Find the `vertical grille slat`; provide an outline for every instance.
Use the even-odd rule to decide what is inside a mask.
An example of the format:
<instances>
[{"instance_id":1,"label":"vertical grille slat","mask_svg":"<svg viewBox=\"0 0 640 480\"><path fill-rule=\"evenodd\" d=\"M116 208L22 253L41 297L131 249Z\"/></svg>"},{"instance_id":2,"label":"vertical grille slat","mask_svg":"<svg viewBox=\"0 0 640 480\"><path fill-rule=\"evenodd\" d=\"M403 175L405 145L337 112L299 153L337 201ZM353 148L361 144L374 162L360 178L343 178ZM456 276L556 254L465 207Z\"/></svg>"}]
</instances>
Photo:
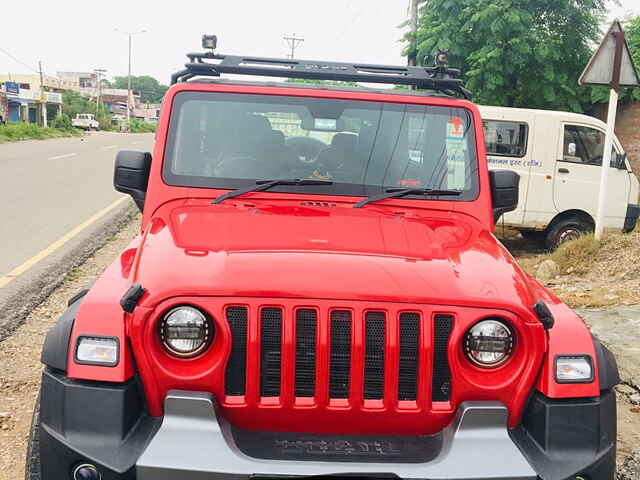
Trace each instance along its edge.
<instances>
[{"instance_id":1,"label":"vertical grille slat","mask_svg":"<svg viewBox=\"0 0 640 480\"><path fill-rule=\"evenodd\" d=\"M386 332L385 323L385 314L382 312L367 312L365 316L365 357L364 380L364 398L367 400L373 400L382 399L384 395L385 367L385 336Z\"/></svg>"},{"instance_id":2,"label":"vertical grille slat","mask_svg":"<svg viewBox=\"0 0 640 480\"><path fill-rule=\"evenodd\" d=\"M400 313L400 331L398 385L398 400L403 401L417 400L418 370L419 346L420 330L420 316L416 313Z\"/></svg>"},{"instance_id":3,"label":"vertical grille slat","mask_svg":"<svg viewBox=\"0 0 640 480\"><path fill-rule=\"evenodd\" d=\"M453 316L440 314L435 316L433 328L434 333L433 346L434 344L433 359L432 388L432 401L449 401L451 394L451 373L448 358L448 347L449 339L453 325Z\"/></svg>"},{"instance_id":4,"label":"vertical grille slat","mask_svg":"<svg viewBox=\"0 0 640 480\"><path fill-rule=\"evenodd\" d=\"M282 310L278 308L265 308L261 310L261 338L260 371L261 380L260 389L260 395L263 397L278 397L280 394L281 370L282 338Z\"/></svg>"},{"instance_id":5,"label":"vertical grille slat","mask_svg":"<svg viewBox=\"0 0 640 480\"><path fill-rule=\"evenodd\" d=\"M227 363L225 375L225 394L231 396L241 396L245 394L246 388L246 363L247 341L247 324L248 312L246 307L229 307L226 311L227 320L231 333L232 341L230 357Z\"/></svg>"},{"instance_id":6,"label":"vertical grille slat","mask_svg":"<svg viewBox=\"0 0 640 480\"><path fill-rule=\"evenodd\" d=\"M316 369L317 316L317 311L310 309L301 309L296 311L296 339L295 362L295 397L313 397L315 393Z\"/></svg>"},{"instance_id":7,"label":"vertical grille slat","mask_svg":"<svg viewBox=\"0 0 640 480\"><path fill-rule=\"evenodd\" d=\"M335 399L345 399L349 397L351 369L352 320L350 311L339 310L331 311L330 322L330 346L329 397Z\"/></svg>"}]
</instances>

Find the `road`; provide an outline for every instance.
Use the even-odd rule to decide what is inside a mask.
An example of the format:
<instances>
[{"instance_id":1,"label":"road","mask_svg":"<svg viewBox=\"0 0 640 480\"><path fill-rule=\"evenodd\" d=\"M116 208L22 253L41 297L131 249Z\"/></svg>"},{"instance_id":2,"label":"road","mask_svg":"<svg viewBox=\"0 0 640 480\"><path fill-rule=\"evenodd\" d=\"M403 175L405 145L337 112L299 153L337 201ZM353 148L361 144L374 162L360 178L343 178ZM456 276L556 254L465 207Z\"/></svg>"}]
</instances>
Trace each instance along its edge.
<instances>
[{"instance_id":1,"label":"road","mask_svg":"<svg viewBox=\"0 0 640 480\"><path fill-rule=\"evenodd\" d=\"M36 262L76 231L80 227L123 196L113 189L112 182L114 157L119 150L138 150L151 151L153 143L153 134L125 134L105 132L98 132L79 137L0 144L0 288L11 280L17 269L18 273Z\"/></svg>"}]
</instances>

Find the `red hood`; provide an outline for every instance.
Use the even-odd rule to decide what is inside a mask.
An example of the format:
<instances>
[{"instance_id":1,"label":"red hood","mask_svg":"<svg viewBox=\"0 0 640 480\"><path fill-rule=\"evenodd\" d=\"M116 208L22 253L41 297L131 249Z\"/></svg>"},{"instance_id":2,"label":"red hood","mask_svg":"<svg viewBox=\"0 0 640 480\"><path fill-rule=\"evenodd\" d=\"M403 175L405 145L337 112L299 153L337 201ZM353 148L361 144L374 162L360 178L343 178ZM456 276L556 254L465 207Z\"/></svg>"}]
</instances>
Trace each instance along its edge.
<instances>
[{"instance_id":1,"label":"red hood","mask_svg":"<svg viewBox=\"0 0 640 480\"><path fill-rule=\"evenodd\" d=\"M530 307L534 303L523 272L497 240L472 217L449 211L383 208L373 205L354 210L351 204L314 204L286 201L254 202L228 201L220 205L211 205L202 201L180 201L167 204L156 213L145 233L134 281L142 284L150 294L142 303L150 307L172 296L242 296L389 301L448 305L501 307L513 310Z\"/></svg>"}]
</instances>

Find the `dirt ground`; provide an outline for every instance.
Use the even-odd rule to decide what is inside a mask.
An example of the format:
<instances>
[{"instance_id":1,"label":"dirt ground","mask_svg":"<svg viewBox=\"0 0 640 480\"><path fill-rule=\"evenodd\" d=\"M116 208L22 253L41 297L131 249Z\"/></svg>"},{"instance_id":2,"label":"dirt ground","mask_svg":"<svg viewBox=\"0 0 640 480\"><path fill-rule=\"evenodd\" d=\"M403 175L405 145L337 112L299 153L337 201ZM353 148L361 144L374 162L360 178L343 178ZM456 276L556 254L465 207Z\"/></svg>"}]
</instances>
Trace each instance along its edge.
<instances>
[{"instance_id":1,"label":"dirt ground","mask_svg":"<svg viewBox=\"0 0 640 480\"><path fill-rule=\"evenodd\" d=\"M0 480L16 480L24 477L24 466L26 451L26 443L31 421L31 414L39 386L41 369L40 358L42 345L46 332L50 329L67 307L67 299L101 273L126 246L134 236L140 221L135 219L81 266L69 273L63 285L59 288L29 315L25 323L10 337L0 343Z\"/></svg>"},{"instance_id":2,"label":"dirt ground","mask_svg":"<svg viewBox=\"0 0 640 480\"><path fill-rule=\"evenodd\" d=\"M640 480L640 367L640 319L640 267L640 263L633 259L627 249L618 244L599 259L597 271L580 275L564 271L548 285L556 294L575 307L638 304L630 307L621 306L598 309L585 309L580 312L598 336L613 350L620 364L624 384L618 387L619 427L619 480ZM83 265L69 273L64 284L31 313L24 324L9 338L0 343L0 480L15 480L23 477L27 437L31 421L31 414L40 381L41 365L39 359L45 334L66 308L66 303L69 297L101 273L104 269L128 243L137 230L139 219L135 219ZM532 249L530 244L516 239L506 242L527 270L534 273L538 264L549 256L540 250ZM625 240L640 245L640 234L631 234L636 237ZM618 268L606 259L618 259ZM604 295L617 295L617 298L604 299Z\"/></svg>"}]
</instances>

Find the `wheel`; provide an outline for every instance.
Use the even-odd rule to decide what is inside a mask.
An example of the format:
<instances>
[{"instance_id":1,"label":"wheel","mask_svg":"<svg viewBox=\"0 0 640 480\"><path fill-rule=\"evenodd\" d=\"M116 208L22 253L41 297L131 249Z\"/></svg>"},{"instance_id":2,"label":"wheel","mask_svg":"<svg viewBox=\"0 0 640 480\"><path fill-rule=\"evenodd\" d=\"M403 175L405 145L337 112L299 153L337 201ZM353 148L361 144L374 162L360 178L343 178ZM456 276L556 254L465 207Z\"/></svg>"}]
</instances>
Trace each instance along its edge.
<instances>
[{"instance_id":1,"label":"wheel","mask_svg":"<svg viewBox=\"0 0 640 480\"><path fill-rule=\"evenodd\" d=\"M549 250L553 250L563 243L577 239L581 236L594 230L593 227L590 223L575 217L570 217L558 221L550 226L546 234L545 245Z\"/></svg>"},{"instance_id":2,"label":"wheel","mask_svg":"<svg viewBox=\"0 0 640 480\"><path fill-rule=\"evenodd\" d=\"M32 417L32 422L28 440L25 473L25 480L41 480L39 438L39 424L40 402L40 398L39 394L36 400Z\"/></svg>"}]
</instances>

